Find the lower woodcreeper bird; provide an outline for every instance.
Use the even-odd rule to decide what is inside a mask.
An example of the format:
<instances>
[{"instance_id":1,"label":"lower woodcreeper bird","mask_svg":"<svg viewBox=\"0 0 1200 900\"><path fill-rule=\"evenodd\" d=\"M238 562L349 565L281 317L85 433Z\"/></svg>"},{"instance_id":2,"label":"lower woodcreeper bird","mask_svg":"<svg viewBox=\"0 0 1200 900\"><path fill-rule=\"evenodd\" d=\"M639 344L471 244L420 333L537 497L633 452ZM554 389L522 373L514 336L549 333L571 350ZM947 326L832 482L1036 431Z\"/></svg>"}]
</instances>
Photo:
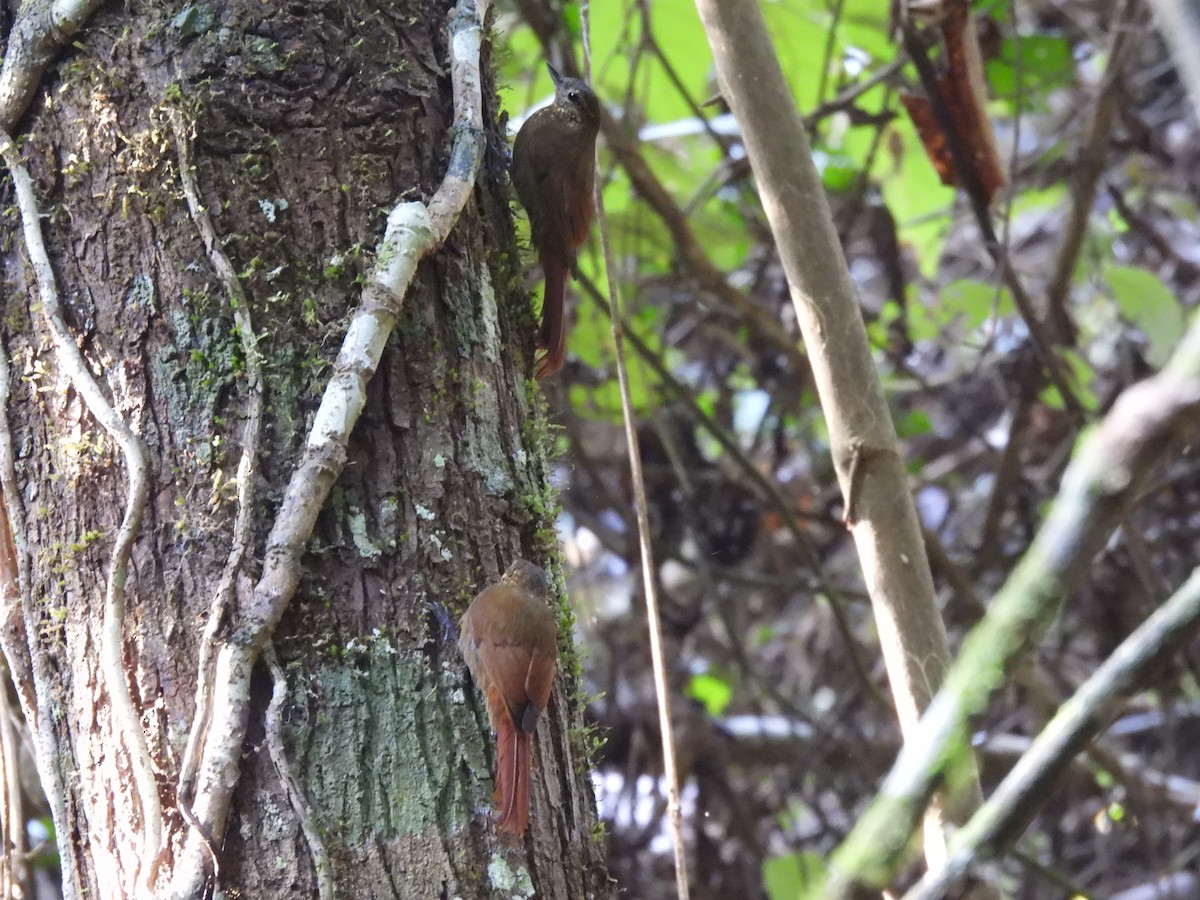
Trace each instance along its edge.
<instances>
[{"instance_id":1,"label":"lower woodcreeper bird","mask_svg":"<svg viewBox=\"0 0 1200 900\"><path fill-rule=\"evenodd\" d=\"M600 123L600 105L595 93L581 80L562 76L553 66L547 65L555 86L555 101L528 117L518 133L513 147L512 178L518 196L530 219L531 241L539 254L545 281L542 317L538 346L546 351L536 366L536 377L541 380L562 368L565 358L564 297L568 273L577 274L576 253L586 238L594 211L595 145Z\"/></svg>"},{"instance_id":2,"label":"lower woodcreeper bird","mask_svg":"<svg viewBox=\"0 0 1200 900\"><path fill-rule=\"evenodd\" d=\"M524 834L528 823L532 740L538 719L549 701L556 669L557 630L555 614L550 607L551 587L547 572L527 560L515 559L499 581L478 594L461 619L459 647L475 682L484 695L490 724L496 739L496 770L494 800L499 814L497 828L518 838Z\"/></svg>"}]
</instances>

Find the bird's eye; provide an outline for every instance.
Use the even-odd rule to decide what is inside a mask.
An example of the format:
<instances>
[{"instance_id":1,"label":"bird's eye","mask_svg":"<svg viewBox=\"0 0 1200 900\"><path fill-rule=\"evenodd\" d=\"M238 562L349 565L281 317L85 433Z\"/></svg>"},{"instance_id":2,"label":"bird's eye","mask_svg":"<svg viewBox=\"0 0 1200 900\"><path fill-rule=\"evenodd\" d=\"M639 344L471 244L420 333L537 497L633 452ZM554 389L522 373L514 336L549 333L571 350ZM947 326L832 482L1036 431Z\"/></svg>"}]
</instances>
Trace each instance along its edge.
<instances>
[{"instance_id":1,"label":"bird's eye","mask_svg":"<svg viewBox=\"0 0 1200 900\"><path fill-rule=\"evenodd\" d=\"M567 93L568 99L573 102L577 101L579 98L579 94L576 90L572 90Z\"/></svg>"}]
</instances>

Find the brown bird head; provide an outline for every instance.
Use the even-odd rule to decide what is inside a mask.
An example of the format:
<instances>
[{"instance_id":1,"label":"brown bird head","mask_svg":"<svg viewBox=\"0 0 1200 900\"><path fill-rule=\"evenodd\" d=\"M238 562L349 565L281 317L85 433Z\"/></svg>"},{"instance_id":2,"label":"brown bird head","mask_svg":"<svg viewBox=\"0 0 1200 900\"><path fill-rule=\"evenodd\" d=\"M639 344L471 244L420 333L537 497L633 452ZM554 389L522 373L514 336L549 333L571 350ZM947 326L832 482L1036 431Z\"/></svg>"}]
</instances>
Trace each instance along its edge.
<instances>
[{"instance_id":1,"label":"brown bird head","mask_svg":"<svg viewBox=\"0 0 1200 900\"><path fill-rule=\"evenodd\" d=\"M555 98L553 106L558 114L585 128L593 133L598 130L600 119L600 104L596 95L586 83L579 79L563 76L552 65L546 64L555 85Z\"/></svg>"},{"instance_id":2,"label":"brown bird head","mask_svg":"<svg viewBox=\"0 0 1200 900\"><path fill-rule=\"evenodd\" d=\"M552 592L552 585L548 573L540 567L526 560L518 558L511 564L502 577L501 581L518 588L543 601L548 600Z\"/></svg>"}]
</instances>

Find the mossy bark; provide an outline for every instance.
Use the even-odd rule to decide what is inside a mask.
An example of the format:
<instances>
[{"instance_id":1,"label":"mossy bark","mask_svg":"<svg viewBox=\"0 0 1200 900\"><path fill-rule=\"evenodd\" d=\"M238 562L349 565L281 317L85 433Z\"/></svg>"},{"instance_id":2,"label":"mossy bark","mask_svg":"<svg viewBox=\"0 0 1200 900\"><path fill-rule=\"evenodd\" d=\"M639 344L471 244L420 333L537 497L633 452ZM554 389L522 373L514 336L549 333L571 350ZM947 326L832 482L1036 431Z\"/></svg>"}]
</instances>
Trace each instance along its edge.
<instances>
[{"instance_id":1,"label":"mossy bark","mask_svg":"<svg viewBox=\"0 0 1200 900\"><path fill-rule=\"evenodd\" d=\"M170 7L136 1L102 11L74 49L51 70L22 132L69 327L117 411L149 447L153 486L130 566L124 647L128 679L153 756L171 849L186 826L175 809L175 783L192 719L201 634L230 548L246 401L244 357L225 291L210 265L183 196L167 107L193 122L196 177L210 215L247 292L264 359L266 407L255 508L258 553L301 447L386 212L398 198L428 199L444 172L452 114L445 41L446 3L407 0L382 8L367 2L272 4L249 0ZM532 833L523 848L498 845L486 823L492 780L486 722L454 646L453 624L473 594L518 554L548 564L556 557L543 412L529 373L533 323L516 264L501 129L493 125L477 190L449 242L421 266L349 447L349 460L309 545L304 577L274 640L290 683L284 742L330 855L339 897L522 896L524 875L542 897L607 896L574 680L560 675L549 716L539 728ZM107 565L125 501L122 457L59 372L23 255L18 221L10 211L4 218L4 343L13 369L9 409L29 564L30 638L46 664L38 691L55 752L38 762L57 769L68 791L57 826L79 889L92 897L132 896L141 811L111 716L98 650ZM315 896L315 876L300 829L265 750L262 721L271 686L262 671L216 887L256 898ZM499 102L485 90L486 121L497 123Z\"/></svg>"}]
</instances>

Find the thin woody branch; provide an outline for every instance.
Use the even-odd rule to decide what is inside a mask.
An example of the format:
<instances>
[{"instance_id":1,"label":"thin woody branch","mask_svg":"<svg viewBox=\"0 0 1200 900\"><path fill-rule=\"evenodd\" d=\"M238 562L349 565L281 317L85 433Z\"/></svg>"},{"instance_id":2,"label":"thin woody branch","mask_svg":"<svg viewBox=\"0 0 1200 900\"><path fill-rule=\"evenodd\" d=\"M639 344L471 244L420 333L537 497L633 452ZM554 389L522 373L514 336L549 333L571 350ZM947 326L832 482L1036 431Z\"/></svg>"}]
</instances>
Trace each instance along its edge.
<instances>
[{"instance_id":1,"label":"thin woody branch","mask_svg":"<svg viewBox=\"0 0 1200 900\"><path fill-rule=\"evenodd\" d=\"M208 738L198 760L192 811L209 838L218 843L224 831L248 721L250 674L299 584L302 554L327 496L345 464L349 437L366 403L366 387L375 372L420 261L446 241L473 189L482 156L483 128L480 56L482 25L491 3L460 0L449 22L455 118L449 168L442 183L427 206L419 202L399 203L391 212L358 308L349 326L301 458L289 482L266 545L262 576L249 597L235 609L230 638L216 653ZM190 830L174 872L169 896L191 898L204 882L204 835Z\"/></svg>"},{"instance_id":2,"label":"thin woody branch","mask_svg":"<svg viewBox=\"0 0 1200 900\"><path fill-rule=\"evenodd\" d=\"M263 655L272 677L272 695L265 718L264 726L268 752L289 802L298 820L311 856L319 900L334 900L335 894L330 860L314 818L313 811L289 765L282 737L283 708L287 698L287 678L279 664L273 644L268 645Z\"/></svg>"},{"instance_id":3,"label":"thin woody branch","mask_svg":"<svg viewBox=\"0 0 1200 900\"><path fill-rule=\"evenodd\" d=\"M838 632L844 644L854 672L866 696L886 707L888 702L870 677L861 646L855 638L846 611L846 603L842 589L832 583L825 577L822 564L811 537L800 524L795 507L786 500L778 489L755 465L730 434L697 404L695 397L667 368L660 357L638 335L626 320L622 320L621 332L640 357L655 373L661 386L680 402L691 419L713 438L743 476L745 484L778 515L810 567L812 575L799 581L808 589L819 591L828 600ZM611 310L595 284L585 277L580 277L581 284L607 316L611 316ZM602 528L598 523L593 529Z\"/></svg>"},{"instance_id":4,"label":"thin woody branch","mask_svg":"<svg viewBox=\"0 0 1200 900\"><path fill-rule=\"evenodd\" d=\"M847 507L853 494L854 524L850 529L870 596L897 712L907 739L941 680L949 654L945 626L936 604L933 583L897 436L871 353L862 317L833 222L823 184L812 160L808 142L760 10L750 0L697 0L696 5L713 53L722 92L741 124L748 156L759 185L759 193L786 274L792 302L809 355L813 376L828 426L830 449ZM931 807L926 820L926 856L936 861L944 844L944 819L961 819L980 794L976 773L964 777L971 790L952 808ZM860 472L852 472L857 458Z\"/></svg>"},{"instance_id":5,"label":"thin woody branch","mask_svg":"<svg viewBox=\"0 0 1200 900\"><path fill-rule=\"evenodd\" d=\"M1060 342L1073 344L1075 328L1068 308L1070 290L1108 154L1113 122L1121 98L1118 89L1120 77L1139 31L1132 26L1142 6L1135 0L1118 0L1114 26L1106 53L1107 61L1105 72L1098 86L1085 138L1077 158L1074 183L1062 236L1055 256L1052 275L1046 290L1046 321Z\"/></svg>"},{"instance_id":6,"label":"thin woody branch","mask_svg":"<svg viewBox=\"0 0 1200 900\"><path fill-rule=\"evenodd\" d=\"M667 792L667 820L673 843L677 900L688 900L689 888L686 848L682 827L679 775L671 709L670 689L667 677L661 610L657 590L648 503L625 353L620 294L615 276L617 270L608 231L601 183L594 185L594 201L608 291L607 298L620 395L625 439L635 504L639 551L657 711ZM585 42L585 51L591 49Z\"/></svg>"},{"instance_id":7,"label":"thin woody branch","mask_svg":"<svg viewBox=\"0 0 1200 900\"><path fill-rule=\"evenodd\" d=\"M781 322L756 305L744 294L731 284L725 274L718 269L703 250L683 212L642 157L637 142L612 116L605 112L600 123L605 145L625 171L638 194L657 215L672 236L680 262L702 288L717 298L731 311L735 311L745 319L756 335L769 342L773 348L787 357L793 372L804 372L806 362L796 343L786 332Z\"/></svg>"}]
</instances>

